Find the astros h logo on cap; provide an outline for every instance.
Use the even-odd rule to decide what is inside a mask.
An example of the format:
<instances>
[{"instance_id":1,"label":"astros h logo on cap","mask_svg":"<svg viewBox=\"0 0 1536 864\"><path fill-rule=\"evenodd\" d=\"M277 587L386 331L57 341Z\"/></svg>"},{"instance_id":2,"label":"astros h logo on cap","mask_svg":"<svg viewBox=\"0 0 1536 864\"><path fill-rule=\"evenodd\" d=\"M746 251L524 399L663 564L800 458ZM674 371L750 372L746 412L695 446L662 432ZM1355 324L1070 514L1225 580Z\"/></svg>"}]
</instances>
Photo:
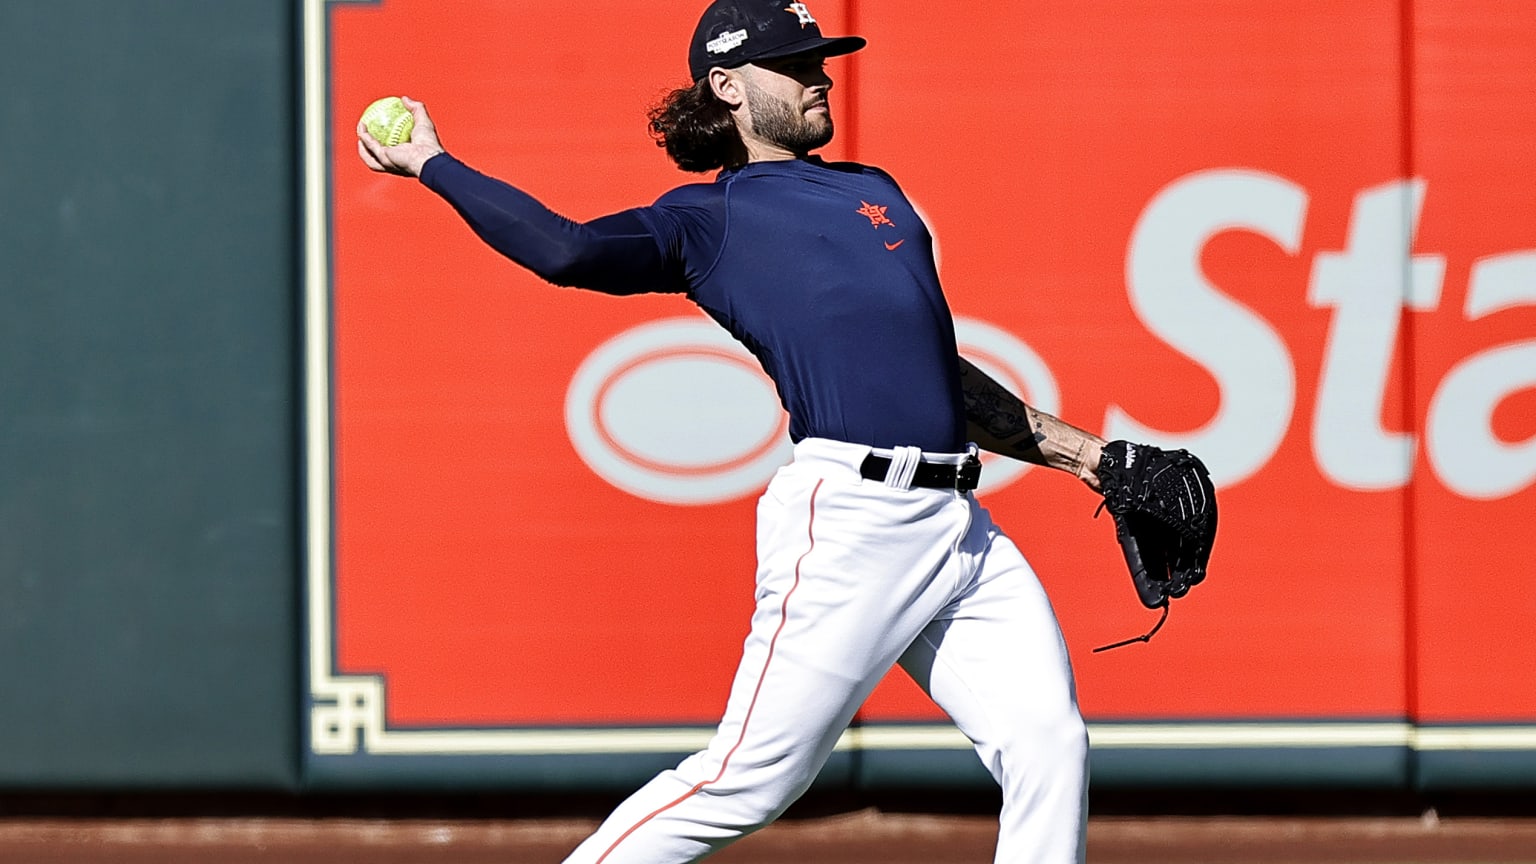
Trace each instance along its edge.
<instances>
[{"instance_id":1,"label":"astros h logo on cap","mask_svg":"<svg viewBox=\"0 0 1536 864\"><path fill-rule=\"evenodd\" d=\"M775 59L813 51L823 56L836 56L855 52L866 46L866 40L858 36L824 37L807 3L782 0L715 0L703 13L691 40L688 60L691 79L697 81L705 77L712 67L735 68L757 60Z\"/></svg>"}]
</instances>

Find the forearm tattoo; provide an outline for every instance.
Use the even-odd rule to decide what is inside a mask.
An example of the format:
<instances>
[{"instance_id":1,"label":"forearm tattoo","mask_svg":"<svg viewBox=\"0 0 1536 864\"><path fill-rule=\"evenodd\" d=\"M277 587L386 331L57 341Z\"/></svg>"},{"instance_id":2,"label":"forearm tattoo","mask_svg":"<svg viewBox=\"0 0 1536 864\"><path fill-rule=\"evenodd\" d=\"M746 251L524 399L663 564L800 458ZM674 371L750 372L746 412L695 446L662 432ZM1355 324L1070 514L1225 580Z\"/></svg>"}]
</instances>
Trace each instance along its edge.
<instances>
[{"instance_id":1,"label":"forearm tattoo","mask_svg":"<svg viewBox=\"0 0 1536 864\"><path fill-rule=\"evenodd\" d=\"M961 383L966 419L977 444L985 449L1023 461L1065 470L1079 476L1092 472L1088 461L1096 461L1091 449L1102 440L1031 406L966 361L961 362Z\"/></svg>"},{"instance_id":2,"label":"forearm tattoo","mask_svg":"<svg viewBox=\"0 0 1536 864\"><path fill-rule=\"evenodd\" d=\"M997 444L1011 447L1021 452L1038 448L1046 439L1039 417L1044 416L970 365L962 363L961 372L965 414L968 421L992 438Z\"/></svg>"}]
</instances>

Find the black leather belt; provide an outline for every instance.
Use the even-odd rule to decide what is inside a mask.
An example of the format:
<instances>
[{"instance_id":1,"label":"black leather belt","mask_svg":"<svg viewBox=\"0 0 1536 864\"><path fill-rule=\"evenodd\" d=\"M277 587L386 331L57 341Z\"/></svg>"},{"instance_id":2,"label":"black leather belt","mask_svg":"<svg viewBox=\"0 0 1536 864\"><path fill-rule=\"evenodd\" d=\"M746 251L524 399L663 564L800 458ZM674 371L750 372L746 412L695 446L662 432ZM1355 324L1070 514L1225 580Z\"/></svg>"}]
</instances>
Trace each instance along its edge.
<instances>
[{"instance_id":1,"label":"black leather belt","mask_svg":"<svg viewBox=\"0 0 1536 864\"><path fill-rule=\"evenodd\" d=\"M975 456L970 456L962 464L956 465L922 462L918 463L912 483L913 487L940 489L951 489L963 492L974 490L979 482L981 463ZM861 476L869 480L884 481L892 462L890 458L869 454L861 465Z\"/></svg>"}]
</instances>

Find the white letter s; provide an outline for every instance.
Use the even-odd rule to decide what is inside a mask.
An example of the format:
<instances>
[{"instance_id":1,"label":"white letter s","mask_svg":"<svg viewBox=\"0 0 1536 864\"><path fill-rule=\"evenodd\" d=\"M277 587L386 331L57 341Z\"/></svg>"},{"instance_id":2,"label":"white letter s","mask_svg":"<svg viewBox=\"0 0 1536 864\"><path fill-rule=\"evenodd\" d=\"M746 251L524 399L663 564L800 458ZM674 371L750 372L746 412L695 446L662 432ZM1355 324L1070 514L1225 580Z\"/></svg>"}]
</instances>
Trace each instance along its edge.
<instances>
[{"instance_id":1,"label":"white letter s","mask_svg":"<svg viewBox=\"0 0 1536 864\"><path fill-rule=\"evenodd\" d=\"M1289 352L1276 330L1251 310L1222 293L1205 278L1200 267L1200 252L1211 238L1230 229L1260 233L1294 256L1299 250L1308 198L1304 189L1276 175L1245 169L1206 170L1181 178L1159 192L1147 206L1134 229L1127 258L1127 283L1132 307L1148 329L1184 355L1204 366L1217 381L1222 399L1214 417L1203 427L1182 433L1159 430L1138 422L1117 405L1110 405L1105 420L1106 436L1190 449L1207 463L1218 486L1238 483L1260 470L1278 448L1291 421L1295 398L1295 372Z\"/></svg>"}]
</instances>

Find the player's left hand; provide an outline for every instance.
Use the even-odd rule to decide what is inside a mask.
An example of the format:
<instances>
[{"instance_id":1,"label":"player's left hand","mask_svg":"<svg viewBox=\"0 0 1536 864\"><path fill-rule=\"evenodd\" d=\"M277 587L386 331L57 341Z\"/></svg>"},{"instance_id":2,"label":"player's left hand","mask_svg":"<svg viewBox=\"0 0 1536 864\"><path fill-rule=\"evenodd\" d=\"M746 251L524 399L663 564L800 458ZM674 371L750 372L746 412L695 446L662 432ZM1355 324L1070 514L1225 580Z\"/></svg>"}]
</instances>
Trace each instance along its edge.
<instances>
[{"instance_id":1,"label":"player's left hand","mask_svg":"<svg viewBox=\"0 0 1536 864\"><path fill-rule=\"evenodd\" d=\"M1204 580L1217 528L1217 505L1214 487L1202 460L1185 450L1166 451L1156 447L1119 440L1105 444L1097 472L1105 504L1115 521L1116 533L1139 599L1148 608L1164 607L1170 599L1183 597L1190 588Z\"/></svg>"},{"instance_id":2,"label":"player's left hand","mask_svg":"<svg viewBox=\"0 0 1536 864\"><path fill-rule=\"evenodd\" d=\"M372 171L408 176L419 177L423 166L432 157L444 152L435 127L423 103L407 97L401 97L403 102L412 113L414 122L409 141L393 146L386 146L372 137L361 119L357 126L359 156Z\"/></svg>"}]
</instances>

